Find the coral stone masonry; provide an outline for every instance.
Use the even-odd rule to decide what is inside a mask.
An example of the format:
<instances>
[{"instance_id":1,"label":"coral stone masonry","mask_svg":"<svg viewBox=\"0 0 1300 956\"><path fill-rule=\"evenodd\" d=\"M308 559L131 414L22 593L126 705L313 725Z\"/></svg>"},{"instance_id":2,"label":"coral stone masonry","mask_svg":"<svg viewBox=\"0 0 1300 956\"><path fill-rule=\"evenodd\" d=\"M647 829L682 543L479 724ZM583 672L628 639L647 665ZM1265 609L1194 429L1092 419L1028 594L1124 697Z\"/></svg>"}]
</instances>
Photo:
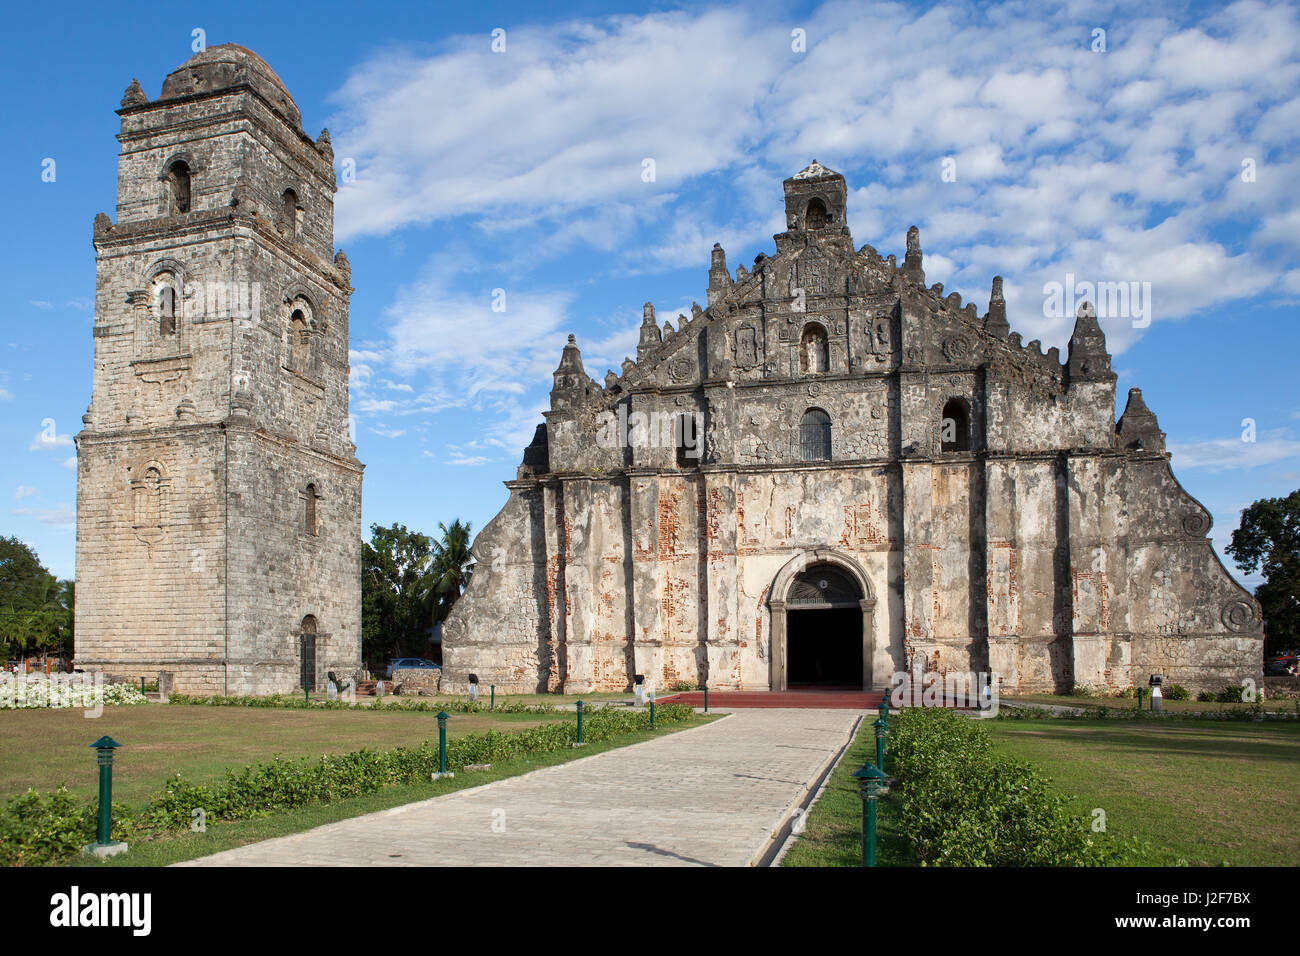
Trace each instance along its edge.
<instances>
[{"instance_id":1,"label":"coral stone masonry","mask_svg":"<svg viewBox=\"0 0 1300 956\"><path fill-rule=\"evenodd\" d=\"M845 178L816 162L784 183L787 229L775 237L776 251L732 272L721 247L713 247L705 305L663 323L646 304L636 356L598 382L588 375L572 335L555 372L550 407L509 488L509 501L474 542L477 572L444 627L444 690L463 689L470 673L503 691L628 690L638 674L663 692L680 683L741 690L783 690L800 685L881 686L896 672L993 672L1004 690L1120 689L1144 683L1153 671L1196 690L1262 677L1259 605L1227 573L1209 541L1210 514L1174 479L1157 419L1134 388L1117 423L1113 374L1104 334L1090 304L1080 306L1066 357L1012 332L998 277L985 312L926 281L919 232L909 229L902 263L853 243L846 219Z\"/></svg>"},{"instance_id":2,"label":"coral stone masonry","mask_svg":"<svg viewBox=\"0 0 1300 956\"><path fill-rule=\"evenodd\" d=\"M360 666L361 468L348 429L348 315L351 270L344 254L333 249L333 154L327 130L314 140L302 130L300 112L281 80L255 52L230 44L204 49L167 77L155 101L133 80L122 99L116 222L103 213L95 216L96 294L92 398L78 439L76 665L130 678L172 673L177 691L263 693L323 684L326 672L350 673Z\"/></svg>"}]
</instances>

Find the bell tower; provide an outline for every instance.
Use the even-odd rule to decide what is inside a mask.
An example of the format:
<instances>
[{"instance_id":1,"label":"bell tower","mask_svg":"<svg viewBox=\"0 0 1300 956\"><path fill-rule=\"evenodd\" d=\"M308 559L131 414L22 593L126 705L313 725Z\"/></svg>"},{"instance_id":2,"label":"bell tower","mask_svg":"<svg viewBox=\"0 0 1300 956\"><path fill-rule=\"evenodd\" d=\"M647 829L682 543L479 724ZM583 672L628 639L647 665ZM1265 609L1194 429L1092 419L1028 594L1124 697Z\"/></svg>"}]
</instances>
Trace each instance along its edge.
<instances>
[{"instance_id":1,"label":"bell tower","mask_svg":"<svg viewBox=\"0 0 1300 956\"><path fill-rule=\"evenodd\" d=\"M122 677L173 675L175 689L203 693L263 693L322 683L328 670L349 674L360 665L360 508L362 471L348 429L348 310L351 270L343 252L333 252L333 154L327 130L313 141L302 129L300 112L282 81L256 53L227 43L201 51L167 77L156 101L134 79L122 98L116 222L101 212L94 221L97 281L92 396L78 439L76 663Z\"/></svg>"},{"instance_id":2,"label":"bell tower","mask_svg":"<svg viewBox=\"0 0 1300 956\"><path fill-rule=\"evenodd\" d=\"M813 160L809 166L783 182L788 230L830 236L849 235L846 218L847 202L847 186L843 176Z\"/></svg>"}]
</instances>

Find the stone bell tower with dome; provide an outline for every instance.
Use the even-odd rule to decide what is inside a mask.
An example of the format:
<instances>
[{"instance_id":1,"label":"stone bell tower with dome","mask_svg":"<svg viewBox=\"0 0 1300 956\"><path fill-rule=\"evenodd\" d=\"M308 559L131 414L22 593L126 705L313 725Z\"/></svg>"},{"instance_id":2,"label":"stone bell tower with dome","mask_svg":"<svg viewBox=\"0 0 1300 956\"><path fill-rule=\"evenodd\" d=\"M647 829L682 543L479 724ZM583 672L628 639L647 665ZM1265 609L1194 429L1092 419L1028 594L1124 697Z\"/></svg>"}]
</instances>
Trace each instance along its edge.
<instances>
[{"instance_id":1,"label":"stone bell tower with dome","mask_svg":"<svg viewBox=\"0 0 1300 956\"><path fill-rule=\"evenodd\" d=\"M327 130L314 140L303 131L299 109L279 77L257 54L231 43L202 50L168 76L154 101L134 79L122 99L116 219L95 216L96 292L92 397L78 441L76 665L127 679L172 674L177 691L260 694L318 686L330 670L349 674L360 665L361 470L348 429L348 315L351 276L347 257L333 248L333 154Z\"/></svg>"}]
</instances>

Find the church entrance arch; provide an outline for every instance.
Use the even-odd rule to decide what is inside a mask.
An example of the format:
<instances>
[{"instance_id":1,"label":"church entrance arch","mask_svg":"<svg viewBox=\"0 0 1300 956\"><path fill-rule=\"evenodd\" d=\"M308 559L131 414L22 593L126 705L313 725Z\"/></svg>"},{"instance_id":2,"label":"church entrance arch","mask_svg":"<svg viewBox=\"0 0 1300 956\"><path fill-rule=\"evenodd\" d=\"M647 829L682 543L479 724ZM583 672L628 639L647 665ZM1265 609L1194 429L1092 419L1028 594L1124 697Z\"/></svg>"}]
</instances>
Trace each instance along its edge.
<instances>
[{"instance_id":1,"label":"church entrance arch","mask_svg":"<svg viewBox=\"0 0 1300 956\"><path fill-rule=\"evenodd\" d=\"M834 551L821 550L796 556L778 573L770 593L772 648L772 689L778 691L814 686L869 690L872 686L874 596L865 572L854 559Z\"/></svg>"}]
</instances>

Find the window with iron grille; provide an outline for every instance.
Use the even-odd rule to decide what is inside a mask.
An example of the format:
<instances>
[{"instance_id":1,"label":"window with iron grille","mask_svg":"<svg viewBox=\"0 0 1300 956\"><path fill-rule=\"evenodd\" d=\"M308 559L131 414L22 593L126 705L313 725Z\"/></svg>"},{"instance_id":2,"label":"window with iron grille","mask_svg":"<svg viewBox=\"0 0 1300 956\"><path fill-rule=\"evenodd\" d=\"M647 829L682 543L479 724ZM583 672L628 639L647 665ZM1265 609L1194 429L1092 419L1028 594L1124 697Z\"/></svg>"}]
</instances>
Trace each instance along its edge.
<instances>
[{"instance_id":1,"label":"window with iron grille","mask_svg":"<svg viewBox=\"0 0 1300 956\"><path fill-rule=\"evenodd\" d=\"M831 423L829 415L821 409L813 408L805 412L802 418L800 428L800 456L803 461L831 460Z\"/></svg>"}]
</instances>

